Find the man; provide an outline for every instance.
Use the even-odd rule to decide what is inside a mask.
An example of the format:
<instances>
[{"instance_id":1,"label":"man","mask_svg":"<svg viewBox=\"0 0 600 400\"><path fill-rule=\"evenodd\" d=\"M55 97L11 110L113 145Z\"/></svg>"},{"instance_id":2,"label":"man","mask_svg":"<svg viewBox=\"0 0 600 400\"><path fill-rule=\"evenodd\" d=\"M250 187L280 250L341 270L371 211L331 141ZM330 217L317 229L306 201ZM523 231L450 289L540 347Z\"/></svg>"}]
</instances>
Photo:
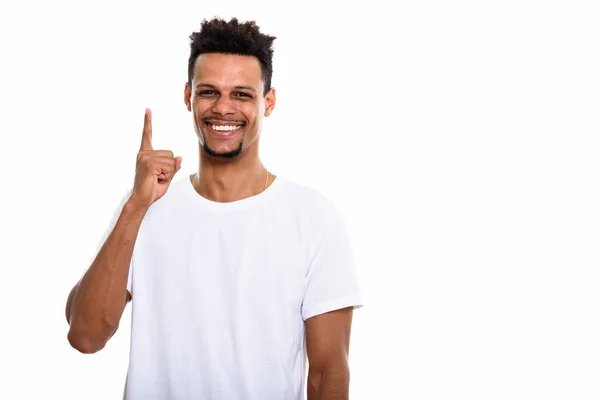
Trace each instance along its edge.
<instances>
[{"instance_id":1,"label":"man","mask_svg":"<svg viewBox=\"0 0 600 400\"><path fill-rule=\"evenodd\" d=\"M125 304L132 300L131 350L125 395L128 400L177 399L303 400L306 389L309 400L347 399L349 382L348 352L353 309L362 306L345 227L336 208L317 191L269 173L259 158L259 138L263 119L272 113L276 102L275 89L271 87L273 37L261 33L256 23L216 19L202 22L201 30L192 34L187 83L184 92L184 103L191 113L199 144L199 166L196 173L174 180L183 160L169 151L152 149L152 114L146 110L134 184L117 209L96 258L67 298L66 315L70 325L68 339L72 346L85 354L100 351L117 329ZM308 383L304 381L306 356L308 360Z\"/></svg>"}]
</instances>

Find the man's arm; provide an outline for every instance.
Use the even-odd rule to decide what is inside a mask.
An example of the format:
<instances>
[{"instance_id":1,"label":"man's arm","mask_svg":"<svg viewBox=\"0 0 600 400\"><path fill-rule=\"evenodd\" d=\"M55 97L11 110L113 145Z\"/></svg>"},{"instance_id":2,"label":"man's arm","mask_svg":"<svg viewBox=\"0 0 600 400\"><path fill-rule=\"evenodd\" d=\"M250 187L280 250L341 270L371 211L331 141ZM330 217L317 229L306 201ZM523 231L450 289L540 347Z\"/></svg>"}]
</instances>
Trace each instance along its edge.
<instances>
[{"instance_id":1,"label":"man's arm","mask_svg":"<svg viewBox=\"0 0 600 400\"><path fill-rule=\"evenodd\" d=\"M150 206L165 194L174 176L181 167L182 157L174 157L171 151L152 149L152 116L150 110L146 109L140 149L137 156L134 187L128 199L123 206L114 227L92 264L79 282L72 290L67 300L66 317L70 325L68 339L72 347L84 353L93 353L101 350L116 331L124 309L131 296L127 289L128 276L134 247L142 222Z\"/></svg>"},{"instance_id":2,"label":"man's arm","mask_svg":"<svg viewBox=\"0 0 600 400\"><path fill-rule=\"evenodd\" d=\"M307 387L307 400L347 400L349 395L349 386L350 374L348 360L353 307L350 307L314 316L306 320L306 340L309 369Z\"/></svg>"},{"instance_id":3,"label":"man's arm","mask_svg":"<svg viewBox=\"0 0 600 400\"><path fill-rule=\"evenodd\" d=\"M70 328L67 336L71 346L83 353L93 353L101 350L116 331L124 309L131 296L126 288L134 245L143 219L147 209L130 199L125 205L113 230L102 247L89 269L82 278L74 287L68 297L66 308L66 315Z\"/></svg>"}]
</instances>

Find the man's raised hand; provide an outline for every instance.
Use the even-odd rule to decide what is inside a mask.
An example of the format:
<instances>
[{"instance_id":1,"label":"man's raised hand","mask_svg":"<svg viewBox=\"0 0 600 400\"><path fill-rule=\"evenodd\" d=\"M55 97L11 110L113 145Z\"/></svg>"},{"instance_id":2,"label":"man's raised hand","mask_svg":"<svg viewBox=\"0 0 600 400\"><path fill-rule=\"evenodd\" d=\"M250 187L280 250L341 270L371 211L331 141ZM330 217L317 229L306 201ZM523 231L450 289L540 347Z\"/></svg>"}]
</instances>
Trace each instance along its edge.
<instances>
[{"instance_id":1,"label":"man's raised hand","mask_svg":"<svg viewBox=\"0 0 600 400\"><path fill-rule=\"evenodd\" d=\"M166 150L154 150L152 146L152 117L150 109L146 109L140 149L137 156L135 180L132 197L135 197L135 201L141 205L148 207L165 194L174 176L181 167L182 157L174 157L173 152Z\"/></svg>"}]
</instances>

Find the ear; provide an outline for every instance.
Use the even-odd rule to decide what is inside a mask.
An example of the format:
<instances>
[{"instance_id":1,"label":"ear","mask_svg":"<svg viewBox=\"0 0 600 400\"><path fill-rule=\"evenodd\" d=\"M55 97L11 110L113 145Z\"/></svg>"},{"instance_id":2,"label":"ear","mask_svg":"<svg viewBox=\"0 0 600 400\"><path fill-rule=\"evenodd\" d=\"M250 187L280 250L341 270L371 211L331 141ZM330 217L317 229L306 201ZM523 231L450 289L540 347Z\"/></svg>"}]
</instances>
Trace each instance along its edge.
<instances>
[{"instance_id":1,"label":"ear","mask_svg":"<svg viewBox=\"0 0 600 400\"><path fill-rule=\"evenodd\" d=\"M186 105L188 111L191 111L191 89L188 83L186 81L184 91L184 101Z\"/></svg>"},{"instance_id":2,"label":"ear","mask_svg":"<svg viewBox=\"0 0 600 400\"><path fill-rule=\"evenodd\" d=\"M268 117L272 112L275 107L276 101L276 92L275 88L271 88L267 93L265 97L265 109L264 116Z\"/></svg>"}]
</instances>

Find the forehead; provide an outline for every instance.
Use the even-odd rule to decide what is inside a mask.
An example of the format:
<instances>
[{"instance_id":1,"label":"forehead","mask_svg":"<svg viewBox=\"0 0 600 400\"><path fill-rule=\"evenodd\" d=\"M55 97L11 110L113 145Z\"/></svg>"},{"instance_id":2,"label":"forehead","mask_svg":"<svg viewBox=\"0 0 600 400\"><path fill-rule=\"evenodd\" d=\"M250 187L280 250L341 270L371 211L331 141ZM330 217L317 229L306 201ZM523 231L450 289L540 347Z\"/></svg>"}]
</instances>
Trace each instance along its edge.
<instances>
[{"instance_id":1,"label":"forehead","mask_svg":"<svg viewBox=\"0 0 600 400\"><path fill-rule=\"evenodd\" d=\"M262 84L261 67L258 59L252 56L226 54L212 53L206 53L200 55L195 61L193 82L203 82L212 84L216 86L249 85L262 88Z\"/></svg>"}]
</instances>

